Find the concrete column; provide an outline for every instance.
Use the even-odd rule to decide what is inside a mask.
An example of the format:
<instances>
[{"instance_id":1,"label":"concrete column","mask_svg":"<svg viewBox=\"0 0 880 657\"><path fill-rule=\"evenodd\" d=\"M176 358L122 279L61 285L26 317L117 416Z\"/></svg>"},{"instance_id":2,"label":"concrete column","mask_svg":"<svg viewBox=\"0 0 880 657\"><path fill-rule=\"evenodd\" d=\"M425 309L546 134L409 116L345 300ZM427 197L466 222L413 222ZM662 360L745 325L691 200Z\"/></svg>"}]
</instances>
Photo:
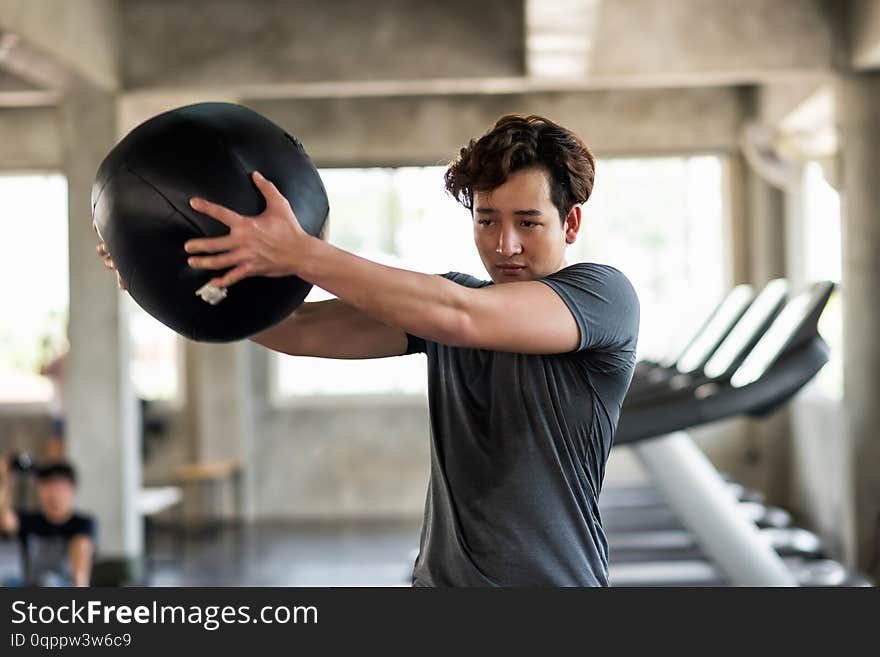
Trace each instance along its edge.
<instances>
[{"instance_id":1,"label":"concrete column","mask_svg":"<svg viewBox=\"0 0 880 657\"><path fill-rule=\"evenodd\" d=\"M785 230L785 196L783 192L763 179L754 171L750 171L748 176L749 250L750 277L752 284L759 288L772 279L786 275Z\"/></svg>"},{"instance_id":2,"label":"concrete column","mask_svg":"<svg viewBox=\"0 0 880 657\"><path fill-rule=\"evenodd\" d=\"M748 166L742 154L732 154L725 159L723 170L725 199L725 237L726 251L724 255L726 266L725 280L729 287L740 284L751 282L749 237L750 233L747 190L748 174Z\"/></svg>"},{"instance_id":3,"label":"concrete column","mask_svg":"<svg viewBox=\"0 0 880 657\"><path fill-rule=\"evenodd\" d=\"M194 463L207 464L231 460L238 460L242 467L238 500L233 497L233 487L226 482L217 485L217 500L198 499L188 500L190 509L202 516L216 514L228 519L235 515L235 505L240 503L244 515L249 517L251 484L249 475L252 470L249 466L252 431L252 395L248 343L214 344L185 341L187 407L187 422L192 440ZM211 494L207 484L199 497ZM206 503L215 504L220 506L211 509L204 507Z\"/></svg>"},{"instance_id":4,"label":"concrete column","mask_svg":"<svg viewBox=\"0 0 880 657\"><path fill-rule=\"evenodd\" d=\"M736 282L749 282L759 291L769 280L786 275L786 209L784 192L767 181L743 160L744 176L743 186L745 221L738 235L739 241L734 244L747 253L735 253ZM787 506L790 501L791 479L791 441L790 418L786 408L768 418L757 420L745 419L746 440L744 450L744 460L748 473L746 482L764 491L770 502ZM743 117L762 119L759 89L750 89L743 93Z\"/></svg>"},{"instance_id":5,"label":"concrete column","mask_svg":"<svg viewBox=\"0 0 880 657\"><path fill-rule=\"evenodd\" d=\"M69 452L80 473L79 507L97 516L99 557L136 561L143 552L142 524L137 505L141 484L141 456L139 440L139 413L129 374L128 333L121 293L117 290L114 277L104 269L95 252L96 236L91 224L90 200L92 181L100 162L116 141L116 100L114 96L82 86L70 92L60 108L64 169L69 186L70 352L66 413L69 425Z\"/></svg>"},{"instance_id":6,"label":"concrete column","mask_svg":"<svg viewBox=\"0 0 880 657\"><path fill-rule=\"evenodd\" d=\"M784 192L763 179L753 171L749 171L748 183L749 235L749 258L750 280L758 291L770 280L786 276L786 239L785 235L786 209ZM791 423L788 408L783 408L768 418L749 421L752 448L750 453L758 472L757 486L764 491L769 502L789 507L791 486Z\"/></svg>"},{"instance_id":7,"label":"concrete column","mask_svg":"<svg viewBox=\"0 0 880 657\"><path fill-rule=\"evenodd\" d=\"M844 408L849 477L845 482L849 503L846 515L849 524L845 546L847 558L851 564L880 574L880 440L877 435L880 422L880 307L876 299L880 276L880 188L875 174L880 166L880 74L844 74L839 75L836 84L836 112L840 143L842 183L842 286L844 345Z\"/></svg>"}]
</instances>

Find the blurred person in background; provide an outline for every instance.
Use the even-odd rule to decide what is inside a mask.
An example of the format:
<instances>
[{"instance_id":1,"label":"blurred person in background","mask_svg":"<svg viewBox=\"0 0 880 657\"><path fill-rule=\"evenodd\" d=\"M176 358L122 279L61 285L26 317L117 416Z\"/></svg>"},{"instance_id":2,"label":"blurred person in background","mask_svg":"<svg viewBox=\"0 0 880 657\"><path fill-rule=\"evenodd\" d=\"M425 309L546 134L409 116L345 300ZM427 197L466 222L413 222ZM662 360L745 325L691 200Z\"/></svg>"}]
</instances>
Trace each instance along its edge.
<instances>
[{"instance_id":1,"label":"blurred person in background","mask_svg":"<svg viewBox=\"0 0 880 657\"><path fill-rule=\"evenodd\" d=\"M22 580L6 581L6 585L55 586L89 586L96 533L96 523L92 517L75 511L76 475L73 466L64 461L51 461L34 469L39 507L36 513L13 509L12 481L8 460L3 457L0 461L0 534L17 536L21 547L22 563Z\"/></svg>"}]
</instances>

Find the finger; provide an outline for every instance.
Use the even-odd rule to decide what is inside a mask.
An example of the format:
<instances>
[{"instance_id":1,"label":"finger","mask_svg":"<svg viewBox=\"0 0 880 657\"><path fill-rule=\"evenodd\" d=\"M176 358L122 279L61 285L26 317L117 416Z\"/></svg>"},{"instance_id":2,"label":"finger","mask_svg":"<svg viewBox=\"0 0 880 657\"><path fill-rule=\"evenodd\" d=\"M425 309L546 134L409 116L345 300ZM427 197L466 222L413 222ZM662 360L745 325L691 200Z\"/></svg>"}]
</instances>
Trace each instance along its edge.
<instances>
[{"instance_id":1,"label":"finger","mask_svg":"<svg viewBox=\"0 0 880 657\"><path fill-rule=\"evenodd\" d=\"M255 184L263 195L267 202L267 207L275 207L282 205L289 207L290 205L287 199L270 180L266 179L259 171L253 171L252 178Z\"/></svg>"},{"instance_id":2,"label":"finger","mask_svg":"<svg viewBox=\"0 0 880 657\"><path fill-rule=\"evenodd\" d=\"M201 198L191 198L190 203L192 208L223 223L231 228L238 223L243 220L242 216L230 209L218 204L213 203Z\"/></svg>"},{"instance_id":3,"label":"finger","mask_svg":"<svg viewBox=\"0 0 880 657\"><path fill-rule=\"evenodd\" d=\"M111 270L116 270L115 263L109 256L103 259L103 264L106 269Z\"/></svg>"},{"instance_id":4,"label":"finger","mask_svg":"<svg viewBox=\"0 0 880 657\"><path fill-rule=\"evenodd\" d=\"M190 267L198 269L222 269L241 264L244 261L245 255L239 251L233 251L214 256L194 257L190 257L187 261Z\"/></svg>"},{"instance_id":5,"label":"finger","mask_svg":"<svg viewBox=\"0 0 880 657\"><path fill-rule=\"evenodd\" d=\"M107 249L105 242L101 241L97 244L97 252L100 256L104 257L109 255L109 251Z\"/></svg>"},{"instance_id":6,"label":"finger","mask_svg":"<svg viewBox=\"0 0 880 657\"><path fill-rule=\"evenodd\" d=\"M236 240L230 235L212 238L199 238L188 240L184 245L184 250L188 253L216 253L230 250L236 246Z\"/></svg>"},{"instance_id":7,"label":"finger","mask_svg":"<svg viewBox=\"0 0 880 657\"><path fill-rule=\"evenodd\" d=\"M119 289L122 290L126 290L126 288L119 272L118 271L116 272L117 276L117 284Z\"/></svg>"},{"instance_id":8,"label":"finger","mask_svg":"<svg viewBox=\"0 0 880 657\"><path fill-rule=\"evenodd\" d=\"M239 281L252 275L251 267L247 264L241 264L222 276L211 280L210 283L216 287L221 288L228 288L230 287Z\"/></svg>"}]
</instances>

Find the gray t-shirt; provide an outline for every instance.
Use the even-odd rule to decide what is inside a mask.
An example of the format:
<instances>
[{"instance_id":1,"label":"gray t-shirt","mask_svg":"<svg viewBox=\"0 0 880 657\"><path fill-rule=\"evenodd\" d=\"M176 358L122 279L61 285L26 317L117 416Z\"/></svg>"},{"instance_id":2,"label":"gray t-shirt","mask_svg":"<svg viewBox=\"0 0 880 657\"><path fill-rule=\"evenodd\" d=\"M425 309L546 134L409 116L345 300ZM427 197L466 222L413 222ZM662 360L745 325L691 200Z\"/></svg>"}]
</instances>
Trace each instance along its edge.
<instances>
[{"instance_id":1,"label":"gray t-shirt","mask_svg":"<svg viewBox=\"0 0 880 657\"><path fill-rule=\"evenodd\" d=\"M632 285L620 271L602 264L578 263L540 280L556 291L575 317L581 335L577 351L552 355L531 355L448 346L408 335L408 353L424 352L428 360L428 390L431 427L430 474L419 552L413 571L413 586L607 586L607 544L599 514L598 497L619 414L634 369L640 305ZM443 276L469 288L493 284L458 272Z\"/></svg>"}]
</instances>

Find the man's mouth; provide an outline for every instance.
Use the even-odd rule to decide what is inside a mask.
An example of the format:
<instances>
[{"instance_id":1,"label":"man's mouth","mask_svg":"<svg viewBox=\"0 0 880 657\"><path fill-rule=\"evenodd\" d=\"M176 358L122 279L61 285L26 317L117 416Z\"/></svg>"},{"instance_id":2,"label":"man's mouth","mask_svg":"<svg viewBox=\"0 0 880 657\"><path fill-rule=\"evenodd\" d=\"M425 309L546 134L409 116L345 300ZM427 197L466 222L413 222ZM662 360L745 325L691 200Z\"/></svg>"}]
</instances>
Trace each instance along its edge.
<instances>
[{"instance_id":1,"label":"man's mouth","mask_svg":"<svg viewBox=\"0 0 880 657\"><path fill-rule=\"evenodd\" d=\"M513 274L518 273L522 271L526 268L525 265L511 264L500 264L495 266L506 274Z\"/></svg>"}]
</instances>

